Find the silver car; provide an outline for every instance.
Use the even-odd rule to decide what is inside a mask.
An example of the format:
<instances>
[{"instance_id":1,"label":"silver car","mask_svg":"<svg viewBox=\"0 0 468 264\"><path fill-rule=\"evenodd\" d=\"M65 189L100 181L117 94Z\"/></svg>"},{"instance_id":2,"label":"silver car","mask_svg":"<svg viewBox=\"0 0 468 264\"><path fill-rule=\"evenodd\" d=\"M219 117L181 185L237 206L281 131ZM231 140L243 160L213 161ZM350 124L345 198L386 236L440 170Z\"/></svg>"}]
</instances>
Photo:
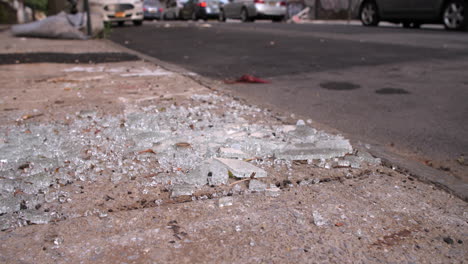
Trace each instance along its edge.
<instances>
[{"instance_id":1,"label":"silver car","mask_svg":"<svg viewBox=\"0 0 468 264\"><path fill-rule=\"evenodd\" d=\"M433 23L444 24L445 28L449 30L463 30L467 28L468 24L467 20L468 14L468 0L363 0L359 7L359 16L364 26L376 26L381 21L387 21L395 23L402 23L404 27L411 27L416 28L425 23Z\"/></svg>"},{"instance_id":2,"label":"silver car","mask_svg":"<svg viewBox=\"0 0 468 264\"><path fill-rule=\"evenodd\" d=\"M220 5L220 9L219 20L224 21L228 18L236 19L240 19L244 22L251 22L257 19L270 19L276 22L282 21L286 14L286 0L228 0L228 2Z\"/></svg>"},{"instance_id":3,"label":"silver car","mask_svg":"<svg viewBox=\"0 0 468 264\"><path fill-rule=\"evenodd\" d=\"M208 18L219 18L219 1L217 0L206 0L206 9L205 7L206 13Z\"/></svg>"},{"instance_id":4,"label":"silver car","mask_svg":"<svg viewBox=\"0 0 468 264\"><path fill-rule=\"evenodd\" d=\"M167 0L166 3L166 8L163 14L163 19L166 20L173 20L182 19L182 17L180 11L187 2L189 0Z\"/></svg>"}]
</instances>

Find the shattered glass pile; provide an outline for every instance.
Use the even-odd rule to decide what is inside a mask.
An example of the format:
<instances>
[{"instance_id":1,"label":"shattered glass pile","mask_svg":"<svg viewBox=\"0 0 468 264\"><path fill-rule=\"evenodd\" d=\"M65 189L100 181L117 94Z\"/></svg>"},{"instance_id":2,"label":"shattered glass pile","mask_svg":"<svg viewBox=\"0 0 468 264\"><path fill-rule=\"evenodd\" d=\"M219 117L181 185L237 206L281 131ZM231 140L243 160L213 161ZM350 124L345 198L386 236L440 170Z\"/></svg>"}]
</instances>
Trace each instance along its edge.
<instances>
[{"instance_id":1,"label":"shattered glass pile","mask_svg":"<svg viewBox=\"0 0 468 264\"><path fill-rule=\"evenodd\" d=\"M0 229L31 224L42 224L61 217L60 213L41 210L42 203L61 203L72 202L67 192L62 191L61 187L78 182L111 182L115 184L127 178L151 175L155 184L171 184L174 192L180 191L182 195L190 195L193 191L192 186L226 184L230 173L234 173L236 177L267 177L266 172L259 167L295 160L307 160L323 167L342 166L355 167L366 158L349 155L353 150L348 140L318 131L300 122L296 125L273 125L249 122L246 118L261 118L268 111L244 105L232 99L214 94L192 96L192 104L188 106L177 106L173 104L167 107L156 106L142 107L128 104L123 116L104 116L92 111L82 111L68 118L70 122L63 124L22 124L0 128ZM250 163L241 159L263 158Z\"/></svg>"}]
</instances>

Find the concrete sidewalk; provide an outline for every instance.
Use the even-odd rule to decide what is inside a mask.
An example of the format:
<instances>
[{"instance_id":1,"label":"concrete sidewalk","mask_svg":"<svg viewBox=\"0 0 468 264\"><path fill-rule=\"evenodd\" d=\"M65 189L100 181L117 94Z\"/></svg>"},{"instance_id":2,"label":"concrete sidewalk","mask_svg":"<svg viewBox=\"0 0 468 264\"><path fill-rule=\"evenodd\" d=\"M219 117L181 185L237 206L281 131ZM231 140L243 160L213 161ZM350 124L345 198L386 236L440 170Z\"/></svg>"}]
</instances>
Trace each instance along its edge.
<instances>
[{"instance_id":1,"label":"concrete sidewalk","mask_svg":"<svg viewBox=\"0 0 468 264\"><path fill-rule=\"evenodd\" d=\"M0 212L0 261L6 263L194 263L278 263L338 262L343 263L365 262L462 263L466 259L468 220L467 203L435 186L420 182L411 176L381 165L364 147L356 149L343 137L316 130L313 122L258 107L200 84L186 72L179 73L146 61L125 61L109 63L44 63L0 65L0 76L3 81L0 91ZM11 38L7 32L0 32L0 53L50 52L89 53L128 52L104 41L63 41Z\"/></svg>"}]
</instances>

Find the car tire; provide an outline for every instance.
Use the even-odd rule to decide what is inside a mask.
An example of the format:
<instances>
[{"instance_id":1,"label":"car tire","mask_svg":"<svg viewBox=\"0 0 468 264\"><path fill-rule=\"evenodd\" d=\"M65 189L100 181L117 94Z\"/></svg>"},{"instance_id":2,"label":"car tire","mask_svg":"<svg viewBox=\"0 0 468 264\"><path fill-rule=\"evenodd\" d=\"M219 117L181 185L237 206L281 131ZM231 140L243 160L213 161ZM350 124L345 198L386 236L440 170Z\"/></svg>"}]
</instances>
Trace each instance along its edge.
<instances>
[{"instance_id":1,"label":"car tire","mask_svg":"<svg viewBox=\"0 0 468 264\"><path fill-rule=\"evenodd\" d=\"M444 7L442 13L442 20L444 25L447 30L466 30L468 25L467 19L468 12L467 10L468 6L466 1L462 0L449 0Z\"/></svg>"},{"instance_id":2,"label":"car tire","mask_svg":"<svg viewBox=\"0 0 468 264\"><path fill-rule=\"evenodd\" d=\"M367 1L365 1L362 5L360 9L359 16L363 25L366 26L377 26L380 21L380 20L378 12L378 8L375 2L371 0Z\"/></svg>"},{"instance_id":3,"label":"car tire","mask_svg":"<svg viewBox=\"0 0 468 264\"><path fill-rule=\"evenodd\" d=\"M135 26L141 26L143 24L143 20L133 20L134 27Z\"/></svg>"},{"instance_id":4,"label":"car tire","mask_svg":"<svg viewBox=\"0 0 468 264\"><path fill-rule=\"evenodd\" d=\"M240 17L242 22L250 22L253 21L249 18L248 13L246 8L242 8L241 10Z\"/></svg>"},{"instance_id":5,"label":"car tire","mask_svg":"<svg viewBox=\"0 0 468 264\"><path fill-rule=\"evenodd\" d=\"M218 19L220 22L224 22L226 21L226 17L224 11L225 10L220 10L219 17L218 15Z\"/></svg>"}]
</instances>

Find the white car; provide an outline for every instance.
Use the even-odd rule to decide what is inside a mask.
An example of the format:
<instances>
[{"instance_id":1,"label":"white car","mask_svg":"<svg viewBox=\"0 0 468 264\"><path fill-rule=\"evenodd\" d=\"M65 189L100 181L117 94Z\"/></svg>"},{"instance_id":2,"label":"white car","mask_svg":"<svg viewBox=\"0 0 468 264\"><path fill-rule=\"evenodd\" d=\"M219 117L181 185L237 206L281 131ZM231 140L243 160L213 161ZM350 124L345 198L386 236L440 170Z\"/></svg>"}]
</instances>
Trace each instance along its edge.
<instances>
[{"instance_id":1,"label":"white car","mask_svg":"<svg viewBox=\"0 0 468 264\"><path fill-rule=\"evenodd\" d=\"M100 4L104 23L108 23L117 22L121 26L127 21L132 21L134 25L138 26L142 25L144 17L143 6L143 0L90 0L94 4Z\"/></svg>"},{"instance_id":2,"label":"white car","mask_svg":"<svg viewBox=\"0 0 468 264\"><path fill-rule=\"evenodd\" d=\"M228 3L221 3L220 7L219 20L224 22L227 18L240 19L244 22L251 22L257 19L270 19L276 22L279 22L283 20L286 14L286 0L228 0Z\"/></svg>"}]
</instances>

